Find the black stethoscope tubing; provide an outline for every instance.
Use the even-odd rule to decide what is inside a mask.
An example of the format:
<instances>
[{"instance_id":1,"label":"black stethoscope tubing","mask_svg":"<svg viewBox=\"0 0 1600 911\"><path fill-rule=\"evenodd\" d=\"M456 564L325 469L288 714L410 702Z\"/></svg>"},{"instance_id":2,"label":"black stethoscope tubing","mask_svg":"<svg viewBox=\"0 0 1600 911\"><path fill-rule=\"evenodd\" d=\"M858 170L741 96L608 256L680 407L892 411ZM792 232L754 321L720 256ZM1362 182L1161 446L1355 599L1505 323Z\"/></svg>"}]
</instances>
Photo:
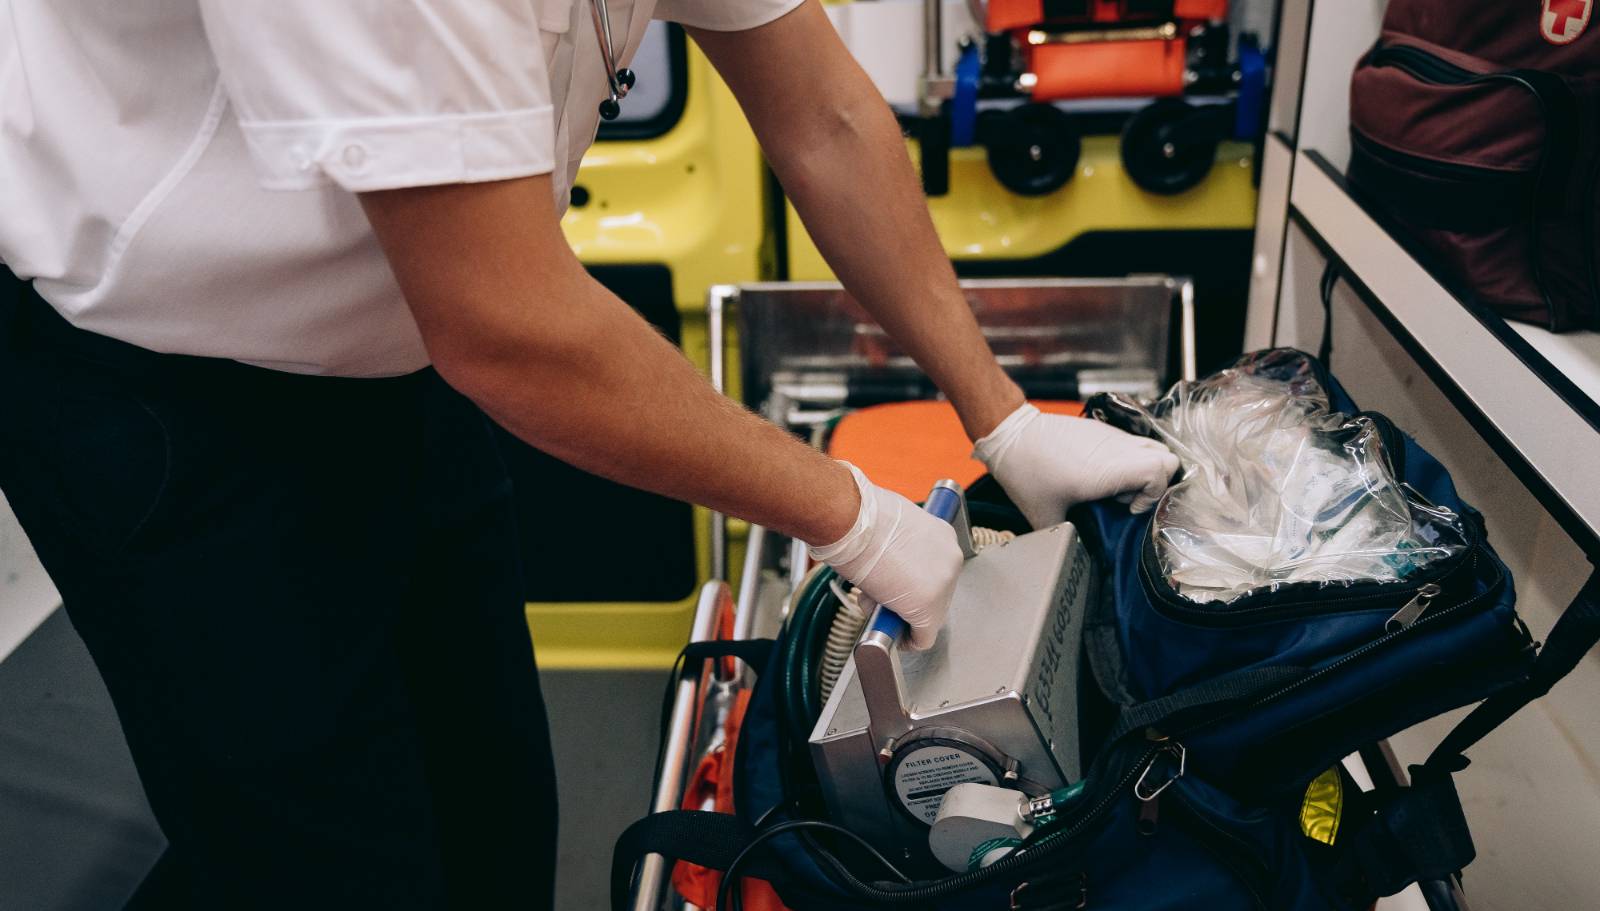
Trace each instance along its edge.
<instances>
[{"instance_id":1,"label":"black stethoscope tubing","mask_svg":"<svg viewBox=\"0 0 1600 911\"><path fill-rule=\"evenodd\" d=\"M607 121L615 120L620 114L620 103L636 82L636 75L629 69L619 67L613 41L607 0L590 0L591 12L597 39L605 61L608 95L599 105L600 116Z\"/></svg>"}]
</instances>

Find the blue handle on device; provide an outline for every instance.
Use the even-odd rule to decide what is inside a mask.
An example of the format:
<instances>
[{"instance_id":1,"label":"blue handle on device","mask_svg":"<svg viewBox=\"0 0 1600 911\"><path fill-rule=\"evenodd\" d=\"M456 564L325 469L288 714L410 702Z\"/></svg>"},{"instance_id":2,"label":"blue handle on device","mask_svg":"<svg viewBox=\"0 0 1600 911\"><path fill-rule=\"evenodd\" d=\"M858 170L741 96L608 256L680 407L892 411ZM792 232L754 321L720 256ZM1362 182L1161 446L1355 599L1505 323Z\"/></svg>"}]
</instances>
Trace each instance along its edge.
<instances>
[{"instance_id":1,"label":"blue handle on device","mask_svg":"<svg viewBox=\"0 0 1600 911\"><path fill-rule=\"evenodd\" d=\"M963 505L961 491L951 482L940 482L931 491L924 504L924 511L951 524L955 524ZM909 624L893 611L879 605L869 621L864 635L880 633L897 642L909 632Z\"/></svg>"},{"instance_id":2,"label":"blue handle on device","mask_svg":"<svg viewBox=\"0 0 1600 911\"><path fill-rule=\"evenodd\" d=\"M965 46L954 68L955 85L950 105L951 121L951 132L950 143L952 147L967 147L976 144L977 107L982 64L976 43Z\"/></svg>"}]
</instances>

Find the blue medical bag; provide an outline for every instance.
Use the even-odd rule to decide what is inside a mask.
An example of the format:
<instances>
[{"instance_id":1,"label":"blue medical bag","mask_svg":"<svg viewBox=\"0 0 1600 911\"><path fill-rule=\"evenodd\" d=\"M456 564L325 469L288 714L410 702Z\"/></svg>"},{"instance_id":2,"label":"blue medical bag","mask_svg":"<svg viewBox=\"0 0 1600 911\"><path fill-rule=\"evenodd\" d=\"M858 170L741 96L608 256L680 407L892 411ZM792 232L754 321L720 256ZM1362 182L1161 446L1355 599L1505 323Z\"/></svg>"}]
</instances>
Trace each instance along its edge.
<instances>
[{"instance_id":1,"label":"blue medical bag","mask_svg":"<svg viewBox=\"0 0 1600 911\"><path fill-rule=\"evenodd\" d=\"M1539 650L1517 616L1511 576L1490 545L1481 516L1459 498L1446 468L1380 414L1360 411L1318 360L1299 352L1281 350L1244 356L1239 369L1310 372L1327 392L1332 410L1368 419L1380 428L1390 469L1420 500L1459 516L1464 543L1459 551L1402 580L1335 586L1290 582L1201 609L1177 595L1154 562L1150 514L1134 515L1112 500L1089 504L1070 515L1099 565L1101 587L1086 622L1084 696L1084 785L1075 800L1013 852L989 866L946 877L902 882L855 840L800 821L820 816L808 751L788 693L796 683L782 668L795 650L794 630L785 628L756 687L739 736L733 815L681 811L642 819L619 842L613 870L613 903L620 908L636 858L653 851L712 867L767 879L792 909L1023 909L1355 911L1414 882L1443 879L1470 863L1474 849L1450 776L1467 765L1461 751L1563 676L1600 637L1600 586L1592 579ZM1483 702L1402 785L1363 792L1345 771L1340 759L1441 712ZM967 491L974 508L1009 509L999 487L986 478ZM1137 432L1109 401L1090 400L1087 413Z\"/></svg>"}]
</instances>

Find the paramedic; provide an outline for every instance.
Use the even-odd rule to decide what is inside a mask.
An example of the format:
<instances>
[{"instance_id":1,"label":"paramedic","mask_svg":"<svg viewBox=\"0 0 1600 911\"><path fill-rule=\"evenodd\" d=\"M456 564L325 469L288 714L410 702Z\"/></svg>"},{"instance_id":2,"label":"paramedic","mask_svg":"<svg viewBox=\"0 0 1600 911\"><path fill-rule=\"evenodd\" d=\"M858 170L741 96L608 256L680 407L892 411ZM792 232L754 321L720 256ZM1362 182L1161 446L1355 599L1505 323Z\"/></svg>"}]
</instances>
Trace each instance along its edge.
<instances>
[{"instance_id":1,"label":"paramedic","mask_svg":"<svg viewBox=\"0 0 1600 911\"><path fill-rule=\"evenodd\" d=\"M508 488L484 415L543 451L607 478L713 507L803 539L873 597L894 604L929 643L947 606L960 557L949 528L714 393L669 343L583 270L558 224L607 84L582 0L115 0L0 1L0 256L21 281L7 286L0 332L0 482L106 680L168 849L134 907L549 907L556 809L546 721L523 617ZM778 176L837 274L953 401L978 451L1034 523L1058 521L1070 502L1116 494L1148 507L1176 465L1166 450L1086 421L1037 414L989 354L933 232L893 116L833 32L817 0L611 0L610 15L624 65L651 15L683 22L736 92Z\"/></svg>"}]
</instances>

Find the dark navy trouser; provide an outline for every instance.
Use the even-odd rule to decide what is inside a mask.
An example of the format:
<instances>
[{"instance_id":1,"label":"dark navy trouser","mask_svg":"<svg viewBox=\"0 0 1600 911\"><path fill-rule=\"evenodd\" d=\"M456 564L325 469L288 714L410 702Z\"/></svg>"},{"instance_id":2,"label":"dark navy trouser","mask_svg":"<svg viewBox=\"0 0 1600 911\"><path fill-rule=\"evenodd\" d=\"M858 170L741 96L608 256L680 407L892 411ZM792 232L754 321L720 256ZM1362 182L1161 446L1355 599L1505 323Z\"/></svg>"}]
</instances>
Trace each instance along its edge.
<instances>
[{"instance_id":1,"label":"dark navy trouser","mask_svg":"<svg viewBox=\"0 0 1600 911\"><path fill-rule=\"evenodd\" d=\"M158 354L71 327L30 290L0 271L0 484L59 590L113 697L144 787L171 846L133 905L148 908L550 908L555 855L556 797L547 722L525 621L510 485L486 417L429 371L387 380L297 376L221 360Z\"/></svg>"}]
</instances>

